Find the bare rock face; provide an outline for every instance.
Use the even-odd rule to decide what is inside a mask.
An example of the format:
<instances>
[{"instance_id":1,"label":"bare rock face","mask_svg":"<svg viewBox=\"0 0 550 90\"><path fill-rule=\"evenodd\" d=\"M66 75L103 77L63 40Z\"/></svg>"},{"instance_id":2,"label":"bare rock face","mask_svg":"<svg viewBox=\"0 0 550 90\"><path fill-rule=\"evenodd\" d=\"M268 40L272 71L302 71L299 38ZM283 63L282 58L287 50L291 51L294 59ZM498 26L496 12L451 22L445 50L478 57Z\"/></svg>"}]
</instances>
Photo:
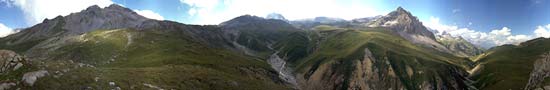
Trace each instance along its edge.
<instances>
[{"instance_id":1,"label":"bare rock face","mask_svg":"<svg viewBox=\"0 0 550 90\"><path fill-rule=\"evenodd\" d=\"M271 66L274 69L279 73L279 77L285 81L290 84L294 87L296 86L296 81L293 74L292 73L292 69L287 66L286 64L287 64L285 60L281 58L277 55L280 52L276 52L269 56L269 57L267 61Z\"/></svg>"},{"instance_id":2,"label":"bare rock face","mask_svg":"<svg viewBox=\"0 0 550 90\"><path fill-rule=\"evenodd\" d=\"M319 64L318 67L314 66L308 71L304 73L298 73L296 78L300 89L307 90L333 90L337 89L358 90L460 90L475 89L469 85L468 79L466 77L466 72L456 67L434 67L412 66L415 64L407 63L409 64L400 63L395 58L396 56L392 57L392 53L388 56L377 56L367 48L365 48L362 53L363 56L353 60L331 60L334 62L328 62L324 64ZM436 70L424 69L427 68L437 68L442 70ZM396 57L402 57L401 55ZM352 62L345 62L350 61Z\"/></svg>"},{"instance_id":3,"label":"bare rock face","mask_svg":"<svg viewBox=\"0 0 550 90\"><path fill-rule=\"evenodd\" d=\"M353 71L354 73L351 78L350 85L348 89L349 90L379 90L400 89L405 89L403 85L400 81L399 79L393 71L394 71L392 67L390 67L389 63L381 62L376 60L372 54L372 53L367 47L365 50L365 54L363 60L360 60L356 61L355 66L356 69ZM379 65L381 66L375 66L373 65L377 63L386 63L384 64ZM411 71L407 71L412 73L412 69ZM381 67L384 66L386 67Z\"/></svg>"},{"instance_id":4,"label":"bare rock face","mask_svg":"<svg viewBox=\"0 0 550 90\"><path fill-rule=\"evenodd\" d=\"M345 75L345 67L338 67L344 64L344 62L339 62L339 61L328 64L324 64L319 66L314 72L309 72L304 75L298 75L301 76L310 76L308 77L297 77L300 82L301 89L308 90L333 90L337 89L360 90L401 90L406 89L390 64L387 60L376 60L369 49L365 47L364 53L365 53L362 60L355 60L351 74L347 82L346 80ZM349 84L343 84L347 83Z\"/></svg>"},{"instance_id":5,"label":"bare rock face","mask_svg":"<svg viewBox=\"0 0 550 90\"><path fill-rule=\"evenodd\" d=\"M435 41L435 37L432 32L428 31L429 30L425 27L423 25L418 19L409 12L398 6L397 10L394 11L383 17L379 18L370 24L371 27L389 27L397 31L401 32L405 32L409 34L416 34L420 35L425 36Z\"/></svg>"},{"instance_id":6,"label":"bare rock face","mask_svg":"<svg viewBox=\"0 0 550 90\"><path fill-rule=\"evenodd\" d=\"M12 51L6 50L0 50L0 74L6 74L12 71L16 70L20 68L27 63L23 57Z\"/></svg>"},{"instance_id":7,"label":"bare rock face","mask_svg":"<svg viewBox=\"0 0 550 90\"><path fill-rule=\"evenodd\" d=\"M447 48L437 42L434 34L430 31L414 16L409 12L398 6L397 10L394 11L373 21L369 22L368 27L384 27L389 28L402 37L416 44L421 44L421 45L426 47L430 47L443 52L451 52Z\"/></svg>"},{"instance_id":8,"label":"bare rock face","mask_svg":"<svg viewBox=\"0 0 550 90\"><path fill-rule=\"evenodd\" d=\"M45 70L38 70L40 71L29 72L25 73L22 78L22 81L28 85L31 86L35 83L34 82L40 78L46 76L48 72Z\"/></svg>"},{"instance_id":9,"label":"bare rock face","mask_svg":"<svg viewBox=\"0 0 550 90\"><path fill-rule=\"evenodd\" d=\"M341 72L343 71L335 70L334 71L335 66L342 64L341 62L332 62L334 63L324 64L319 66L314 72L310 72L303 74L298 74L297 79L299 81L298 84L302 90L333 90L340 89L343 87L345 78L343 74Z\"/></svg>"},{"instance_id":10,"label":"bare rock face","mask_svg":"<svg viewBox=\"0 0 550 90\"><path fill-rule=\"evenodd\" d=\"M110 29L123 28L134 27L140 24L144 21L148 19L127 8L114 4L104 8L99 8L98 6L94 6L90 7L85 10L78 13L74 13L65 17L65 21L66 23L64 27L63 25L63 28L68 30L70 34L71 33L78 34L91 31L91 30L100 29Z\"/></svg>"},{"instance_id":11,"label":"bare rock face","mask_svg":"<svg viewBox=\"0 0 550 90\"><path fill-rule=\"evenodd\" d=\"M307 73L304 75L310 77L297 77L300 82L301 89L308 90L333 90L337 89L358 90L402 90L407 89L401 81L398 76L395 72L394 68L390 66L390 63L386 60L376 60L369 49L365 47L364 53L365 53L362 60L355 60L352 69L350 77L346 81L346 77L345 73L346 67L341 67L345 62L338 61L328 64L324 64L319 66L316 71ZM304 76L303 74L298 76Z\"/></svg>"},{"instance_id":12,"label":"bare rock face","mask_svg":"<svg viewBox=\"0 0 550 90\"><path fill-rule=\"evenodd\" d=\"M9 83L0 83L0 90L7 90L11 88L12 87L16 86L16 83L11 82Z\"/></svg>"},{"instance_id":13,"label":"bare rock face","mask_svg":"<svg viewBox=\"0 0 550 90\"><path fill-rule=\"evenodd\" d=\"M550 52L547 53L542 55L541 54L541 58L535 61L533 67L533 71L532 71L528 82L524 89L525 90L531 90L537 88L543 88L547 89L548 86L541 85L544 80L548 77L550 77Z\"/></svg>"}]
</instances>

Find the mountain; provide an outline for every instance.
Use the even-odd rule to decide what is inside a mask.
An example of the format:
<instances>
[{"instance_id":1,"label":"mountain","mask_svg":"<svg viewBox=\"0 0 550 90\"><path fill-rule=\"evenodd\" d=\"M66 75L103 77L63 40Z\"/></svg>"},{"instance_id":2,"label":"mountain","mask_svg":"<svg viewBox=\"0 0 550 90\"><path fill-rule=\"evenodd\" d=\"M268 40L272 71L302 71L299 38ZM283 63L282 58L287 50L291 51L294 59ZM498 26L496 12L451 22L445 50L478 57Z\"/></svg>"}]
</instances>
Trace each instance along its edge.
<instances>
[{"instance_id":1,"label":"mountain","mask_svg":"<svg viewBox=\"0 0 550 90\"><path fill-rule=\"evenodd\" d=\"M60 16L36 25L1 39L1 48L14 51L24 57L30 62L13 71L1 75L0 88L21 89L139 89L261 89L267 87L271 89L293 89L292 85L279 77L279 73L263 58L241 54L231 42L238 42L243 45L252 47L256 44L264 44L275 38L249 34L237 33L239 38L230 38L233 32L241 32L245 30L267 31L275 29L266 25L280 24L281 29L284 25L291 26L283 21L277 20L267 20L261 25L265 19L257 19L261 22L241 22L237 19L220 25L188 25L170 21L160 21L145 18L126 8L114 4L103 9L93 5L85 10L65 16ZM249 26L249 29L234 29L241 26ZM248 42L253 40L267 40L260 42ZM253 47L252 50L262 50ZM246 20L255 18L243 18ZM255 35L263 39L255 38Z\"/></svg>"},{"instance_id":2,"label":"mountain","mask_svg":"<svg viewBox=\"0 0 550 90\"><path fill-rule=\"evenodd\" d=\"M475 56L479 54L483 53L484 50L472 44L461 37L460 36L456 37L452 36L449 34L444 34L440 35L437 35L436 38L438 42L439 42L451 51L451 53L452 53L458 56L467 57Z\"/></svg>"},{"instance_id":3,"label":"mountain","mask_svg":"<svg viewBox=\"0 0 550 90\"><path fill-rule=\"evenodd\" d=\"M492 48L488 50L484 53L476 57L476 68L470 71L472 79L476 81L475 86L480 88L480 89L497 90L509 89L526 90L549 89L550 85L549 72L550 68L548 67L550 58L550 39L546 38L538 38L524 42L519 45L505 45Z\"/></svg>"},{"instance_id":4,"label":"mountain","mask_svg":"<svg viewBox=\"0 0 550 90\"><path fill-rule=\"evenodd\" d=\"M276 19L266 19L261 17L249 15L243 15L222 23L219 25L221 28L226 39L230 41L232 45L241 51L248 55L254 55L261 52L271 51L271 45L289 34L293 32L299 31L299 30L286 22L282 20Z\"/></svg>"},{"instance_id":5,"label":"mountain","mask_svg":"<svg viewBox=\"0 0 550 90\"><path fill-rule=\"evenodd\" d=\"M48 38L51 38L57 36L71 36L80 34L98 29L106 29L129 28L135 27L148 19L139 15L131 10L127 8L122 7L118 5L113 4L103 9L96 5L90 7L78 13L73 13L64 17L60 16L50 20L46 19L43 22L26 29L22 30L21 29L21 33L17 33L6 37L2 39L7 43L2 43L0 46L8 47L13 48L21 48L15 51L25 51L24 49L30 48L39 42L43 41Z\"/></svg>"},{"instance_id":6,"label":"mountain","mask_svg":"<svg viewBox=\"0 0 550 90\"><path fill-rule=\"evenodd\" d=\"M376 19L368 24L369 27L384 27L389 28L402 37L416 44L419 44L425 47L428 47L433 48L439 51L446 52L451 52L446 47L437 42L435 37L433 33L431 32L414 16L411 13L400 7L399 7L394 11L393 11L386 15Z\"/></svg>"}]
</instances>

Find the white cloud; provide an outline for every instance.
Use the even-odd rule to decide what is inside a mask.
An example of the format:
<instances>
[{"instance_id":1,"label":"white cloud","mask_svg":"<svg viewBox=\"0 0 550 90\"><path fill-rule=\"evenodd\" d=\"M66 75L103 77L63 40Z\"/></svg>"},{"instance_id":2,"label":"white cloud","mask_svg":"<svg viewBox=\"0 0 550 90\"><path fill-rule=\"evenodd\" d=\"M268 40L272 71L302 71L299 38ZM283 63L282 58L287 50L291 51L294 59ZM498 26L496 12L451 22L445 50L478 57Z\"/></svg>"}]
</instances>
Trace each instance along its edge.
<instances>
[{"instance_id":1,"label":"white cloud","mask_svg":"<svg viewBox=\"0 0 550 90\"><path fill-rule=\"evenodd\" d=\"M16 33L14 32L17 32L12 29L4 25L5 24L0 23L0 37L4 37L11 34Z\"/></svg>"},{"instance_id":2,"label":"white cloud","mask_svg":"<svg viewBox=\"0 0 550 90\"><path fill-rule=\"evenodd\" d=\"M501 28L503 29L497 30L492 30L489 34L488 39L485 40L491 40L493 41L495 45L512 44L518 44L522 42L527 40L532 39L532 37L527 35L511 35L511 29L510 29L506 27Z\"/></svg>"},{"instance_id":3,"label":"white cloud","mask_svg":"<svg viewBox=\"0 0 550 90\"><path fill-rule=\"evenodd\" d=\"M164 20L164 17L159 14L154 12L150 10L134 10L137 14L138 12L138 14L151 19Z\"/></svg>"},{"instance_id":4,"label":"white cloud","mask_svg":"<svg viewBox=\"0 0 550 90\"><path fill-rule=\"evenodd\" d=\"M493 30L489 33L492 34L502 36L506 36L511 35L511 32L510 31L512 30L506 27L501 28L503 29L497 30Z\"/></svg>"},{"instance_id":5,"label":"white cloud","mask_svg":"<svg viewBox=\"0 0 550 90\"><path fill-rule=\"evenodd\" d=\"M36 24L47 18L53 18L59 15L67 15L74 12L78 12L88 7L93 5L97 5L101 7L105 7L114 3L110 0L10 0L11 5L15 6L19 8L23 11L24 14L28 24L32 24L30 25Z\"/></svg>"},{"instance_id":6,"label":"white cloud","mask_svg":"<svg viewBox=\"0 0 550 90\"><path fill-rule=\"evenodd\" d=\"M220 4L219 2L221 1L217 0L180 0L180 3L190 5L188 6L192 6L191 7L188 12L188 13L190 16L194 16L198 14L205 14L209 12L213 12L215 7Z\"/></svg>"},{"instance_id":7,"label":"white cloud","mask_svg":"<svg viewBox=\"0 0 550 90\"><path fill-rule=\"evenodd\" d=\"M503 27L500 29L496 29L489 32L490 33L477 31L467 28L458 28L458 26L447 25L443 24L440 23L440 19L436 17L430 17L430 21L426 23L424 23L425 26L429 28L437 31L436 35L440 35L444 32L449 34L453 36L460 36L467 40L473 44L480 46L484 48L489 48L495 46L506 44L517 44L524 41L534 38L534 36L532 35L512 35L511 30L511 29L507 27Z\"/></svg>"},{"instance_id":8,"label":"white cloud","mask_svg":"<svg viewBox=\"0 0 550 90\"><path fill-rule=\"evenodd\" d=\"M276 12L281 14L285 16L285 18L292 20L300 19L318 17L316 16L339 17L345 19L350 19L373 16L385 14L378 11L371 7L373 5L364 5L361 0L352 0L347 4L339 4L342 2L335 0L179 0L183 4L190 5L191 9L187 13L197 19L194 23L197 24L217 24L228 20L241 15L248 14L259 16L264 16L270 13Z\"/></svg>"},{"instance_id":9,"label":"white cloud","mask_svg":"<svg viewBox=\"0 0 550 90\"><path fill-rule=\"evenodd\" d=\"M550 38L550 24L547 25L543 27L544 26L537 26L537 28L534 32L536 37L541 37Z\"/></svg>"}]
</instances>

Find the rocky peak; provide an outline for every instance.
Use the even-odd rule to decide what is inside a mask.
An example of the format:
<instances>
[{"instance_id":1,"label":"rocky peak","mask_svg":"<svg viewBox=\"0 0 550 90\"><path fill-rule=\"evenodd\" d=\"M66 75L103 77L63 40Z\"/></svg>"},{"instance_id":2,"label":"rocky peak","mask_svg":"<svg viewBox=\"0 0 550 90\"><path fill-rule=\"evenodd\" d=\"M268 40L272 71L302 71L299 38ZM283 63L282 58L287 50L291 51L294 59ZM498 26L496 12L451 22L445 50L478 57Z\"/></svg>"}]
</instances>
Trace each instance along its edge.
<instances>
[{"instance_id":1,"label":"rocky peak","mask_svg":"<svg viewBox=\"0 0 550 90\"><path fill-rule=\"evenodd\" d=\"M435 37L432 32L431 32L414 16L412 14L401 7L398 7L396 10L391 12L387 15L381 17L376 20L368 25L371 27L387 27L391 28L396 31L400 32L404 32L408 34L413 34L420 35L428 37L433 40L435 40Z\"/></svg>"},{"instance_id":2,"label":"rocky peak","mask_svg":"<svg viewBox=\"0 0 550 90\"><path fill-rule=\"evenodd\" d=\"M407 11L400 6L396 9L396 12L401 12L408 13L408 11Z\"/></svg>"},{"instance_id":3,"label":"rocky peak","mask_svg":"<svg viewBox=\"0 0 550 90\"><path fill-rule=\"evenodd\" d=\"M402 8L403 7L398 7L395 11L391 12L386 16L388 16L400 19L415 20L419 20L409 12Z\"/></svg>"},{"instance_id":4,"label":"rocky peak","mask_svg":"<svg viewBox=\"0 0 550 90\"><path fill-rule=\"evenodd\" d=\"M400 6L398 6L397 11L406 11Z\"/></svg>"},{"instance_id":5,"label":"rocky peak","mask_svg":"<svg viewBox=\"0 0 550 90\"><path fill-rule=\"evenodd\" d=\"M414 43L424 45L422 46L430 47L434 48L440 51L446 52L450 51L442 45L437 42L434 34L430 31L414 16L412 14L401 7L399 7L394 11L393 11L386 15L371 22L369 22L368 27L385 27L390 29L404 38Z\"/></svg>"},{"instance_id":6,"label":"rocky peak","mask_svg":"<svg viewBox=\"0 0 550 90\"><path fill-rule=\"evenodd\" d=\"M98 5L94 5L92 6L91 6L85 9L84 11L92 12L93 11L100 11L101 9Z\"/></svg>"},{"instance_id":7,"label":"rocky peak","mask_svg":"<svg viewBox=\"0 0 550 90\"><path fill-rule=\"evenodd\" d=\"M104 9L116 11L121 11L125 12L136 13L134 11L128 8L123 7L117 4L112 4L110 5Z\"/></svg>"},{"instance_id":8,"label":"rocky peak","mask_svg":"<svg viewBox=\"0 0 550 90\"><path fill-rule=\"evenodd\" d=\"M63 28L69 31L69 33L76 34L87 32L98 29L108 29L123 28L127 28L134 27L138 25L142 22L148 20L148 19L127 8L125 8L116 4L113 4L109 6L104 8L100 8L99 6L95 5L88 8L78 13L74 13L64 17L66 22Z\"/></svg>"},{"instance_id":9,"label":"rocky peak","mask_svg":"<svg viewBox=\"0 0 550 90\"><path fill-rule=\"evenodd\" d=\"M49 19L44 20L43 22L31 27L21 31L21 32L9 36L6 38L13 38L18 40L12 42L15 44L25 42L25 41L40 40L40 39L52 37L60 35L76 35L95 30L102 29L132 28L136 27L143 22L149 19L136 13L129 9L115 4L113 4L107 7L103 8L96 5L91 6L85 9L80 12L72 13L66 16L59 16L53 19L47 20Z\"/></svg>"}]
</instances>

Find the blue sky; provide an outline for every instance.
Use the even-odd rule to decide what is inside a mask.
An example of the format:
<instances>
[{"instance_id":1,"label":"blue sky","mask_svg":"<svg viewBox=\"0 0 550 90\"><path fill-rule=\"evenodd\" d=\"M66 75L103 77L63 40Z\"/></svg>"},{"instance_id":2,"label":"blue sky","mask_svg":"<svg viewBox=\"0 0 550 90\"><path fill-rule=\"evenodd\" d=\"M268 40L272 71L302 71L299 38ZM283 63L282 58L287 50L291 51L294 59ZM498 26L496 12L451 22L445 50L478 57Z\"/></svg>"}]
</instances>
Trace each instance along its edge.
<instances>
[{"instance_id":1,"label":"blue sky","mask_svg":"<svg viewBox=\"0 0 550 90\"><path fill-rule=\"evenodd\" d=\"M110 4L119 4L129 8L147 17L162 20L170 20L188 24L217 24L235 17L246 14L250 14L260 16L264 16L270 13L279 13L284 15L288 19L294 20L321 16L336 17L346 19L384 15L400 6L409 11L416 16L428 27L437 31L450 33L455 36L461 36L466 39L477 45L488 47L505 44L513 44L537 37L550 37L550 1L546 0L0 0L0 36L4 36L10 33L14 33L13 29L29 27L40 22L45 18L52 18L58 15L67 15L73 12L77 12L91 5L107 6Z\"/></svg>"}]
</instances>

